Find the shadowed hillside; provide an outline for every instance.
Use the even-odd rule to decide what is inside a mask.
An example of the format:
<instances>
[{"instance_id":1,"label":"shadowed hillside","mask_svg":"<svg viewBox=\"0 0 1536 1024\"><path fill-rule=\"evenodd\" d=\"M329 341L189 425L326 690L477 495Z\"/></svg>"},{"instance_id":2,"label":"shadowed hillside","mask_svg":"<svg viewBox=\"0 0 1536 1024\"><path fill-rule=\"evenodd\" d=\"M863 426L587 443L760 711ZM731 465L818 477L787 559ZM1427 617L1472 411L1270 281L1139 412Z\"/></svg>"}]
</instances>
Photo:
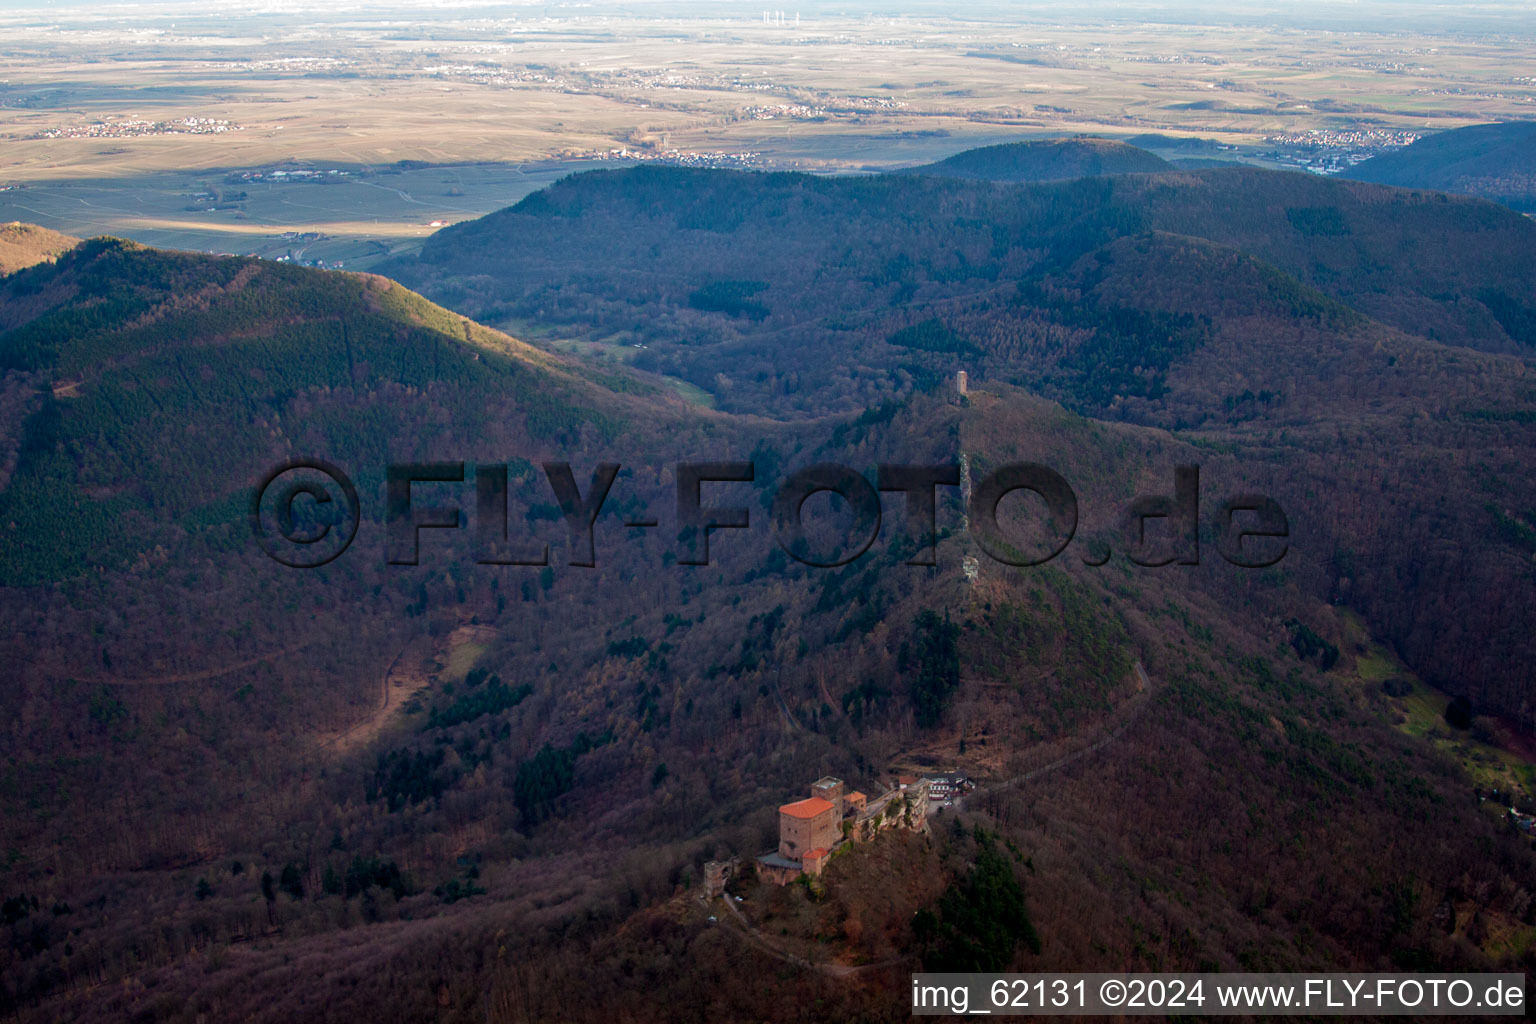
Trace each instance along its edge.
<instances>
[{"instance_id":1,"label":"shadowed hillside","mask_svg":"<svg viewBox=\"0 0 1536 1024\"><path fill-rule=\"evenodd\" d=\"M944 303L988 301L1116 239L1158 230L1232 246L1359 312L1420 337L1496 352L1526 352L1536 340L1536 278L1523 254L1536 244L1536 224L1493 204L1248 168L1018 185L889 176L841 179L646 168L575 175L500 212L438 232L417 261L396 263L389 270L435 299L490 322L535 323L611 344L647 346L636 362L710 390L725 408L786 414L856 407L911 388L932 365L933 338L915 347L885 342ZM830 344L841 354L835 370L817 359Z\"/></svg>"},{"instance_id":2,"label":"shadowed hillside","mask_svg":"<svg viewBox=\"0 0 1536 1024\"><path fill-rule=\"evenodd\" d=\"M1087 137L1066 139L1031 140L972 149L934 163L905 169L896 173L1011 182L1030 182L1133 173L1154 173L1173 169L1171 165L1156 155L1126 143Z\"/></svg>"},{"instance_id":3,"label":"shadowed hillside","mask_svg":"<svg viewBox=\"0 0 1536 1024\"><path fill-rule=\"evenodd\" d=\"M1470 126L1427 136L1404 148L1379 155L1344 172L1343 176L1357 180L1410 188L1429 189L1472 195L1499 202L1525 213L1536 212L1536 122L1511 122Z\"/></svg>"},{"instance_id":4,"label":"shadowed hillside","mask_svg":"<svg viewBox=\"0 0 1536 1024\"><path fill-rule=\"evenodd\" d=\"M1352 605L1436 684L1532 727L1536 653L1517 624L1536 583L1527 570L1535 495L1520 468L1531 456L1527 362L1536 338L1536 272L1524 255L1536 245L1536 224L1490 202L1244 168L1017 186L894 176L851 179L639 168L574 176L508 209L434 235L419 261L392 270L434 298L495 322L559 324L565 334L620 343L634 364L708 389L725 410L806 417L942 388L955 370L1030 389L1082 414L1183 430L1273 463L1333 528L1310 577L1314 595ZM1418 486L1430 464L1443 489L1425 496Z\"/></svg>"}]
</instances>

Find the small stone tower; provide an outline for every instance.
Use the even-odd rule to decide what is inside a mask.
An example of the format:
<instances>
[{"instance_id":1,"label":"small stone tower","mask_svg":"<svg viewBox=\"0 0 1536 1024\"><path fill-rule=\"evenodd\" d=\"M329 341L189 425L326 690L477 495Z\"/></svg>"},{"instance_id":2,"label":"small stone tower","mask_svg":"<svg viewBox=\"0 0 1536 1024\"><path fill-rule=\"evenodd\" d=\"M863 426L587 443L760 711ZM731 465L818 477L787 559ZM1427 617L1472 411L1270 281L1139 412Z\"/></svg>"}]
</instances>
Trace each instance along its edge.
<instances>
[{"instance_id":1,"label":"small stone tower","mask_svg":"<svg viewBox=\"0 0 1536 1024\"><path fill-rule=\"evenodd\" d=\"M833 804L837 811L837 817L840 821L845 812L844 801L845 785L842 780L831 776L826 776L811 785L811 796L824 799Z\"/></svg>"}]
</instances>

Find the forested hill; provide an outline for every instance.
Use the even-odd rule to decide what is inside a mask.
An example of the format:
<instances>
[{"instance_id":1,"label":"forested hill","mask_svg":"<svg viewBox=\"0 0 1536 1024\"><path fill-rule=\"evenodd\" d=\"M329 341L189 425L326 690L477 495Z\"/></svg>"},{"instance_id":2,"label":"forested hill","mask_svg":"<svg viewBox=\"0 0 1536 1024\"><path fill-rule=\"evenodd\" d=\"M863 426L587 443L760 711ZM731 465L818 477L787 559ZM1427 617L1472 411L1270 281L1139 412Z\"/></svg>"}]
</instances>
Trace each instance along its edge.
<instances>
[{"instance_id":1,"label":"forested hill","mask_svg":"<svg viewBox=\"0 0 1536 1024\"><path fill-rule=\"evenodd\" d=\"M1173 166L1151 152L1117 141L1086 137L1063 139L1028 140L967 150L935 163L903 169L895 173L1013 182L1038 182L1104 175L1169 171Z\"/></svg>"},{"instance_id":2,"label":"forested hill","mask_svg":"<svg viewBox=\"0 0 1536 1024\"><path fill-rule=\"evenodd\" d=\"M1536 244L1536 223L1491 203L1249 168L1084 179L1050 184L1004 184L891 175L842 179L643 167L575 175L503 211L443 230L430 239L419 260L397 262L388 271L436 300L489 322L527 320L577 331L601 323L599 335L649 346L641 361L711 390L728 407L774 415L855 406L904 386L901 370L923 360L874 342L946 305L999 301L1022 282L1033 285L1115 239L1159 230L1232 247L1367 316L1421 337L1494 352L1531 352L1536 343L1536 270L1525 256ZM1171 298L1196 317L1221 301L1221 282L1209 279L1173 296L1154 275L1143 280L1138 297L1163 305ZM842 357L831 364L810 356L831 344ZM1014 307L1038 316L1046 306L1025 302Z\"/></svg>"},{"instance_id":3,"label":"forested hill","mask_svg":"<svg viewBox=\"0 0 1536 1024\"><path fill-rule=\"evenodd\" d=\"M1525 969L1536 874L1528 839L1481 809L1460 769L1392 723L1399 705L1366 673L1388 659L1348 609L1359 606L1383 635L1429 629L1438 650L1405 650L1421 666L1458 666L1481 715L1498 710L1529 681L1490 673L1468 651L1517 666L1529 602L1520 521L1483 548L1454 542L1491 519L1491 479L1529 462L1519 361L1403 335L1237 246L1143 226L1117 235L1090 196L911 178L878 203L837 193L874 228L905 199L935 194L954 214L990 195L999 233L946 235L919 214L815 250L800 219L838 208L811 178L641 174L581 178L497 224L503 259L434 288L503 288L508 249L565 266L533 286L531 323L611 332L599 359L561 358L465 319L386 279L92 241L0 281L0 364L6 397L0 698L8 744L0 791L7 855L0 862L0 1014L30 1020L292 1021L323 1005L336 1019L667 1019L688 1004L713 1021L906 1017L911 965L948 965L996 891L1007 894L1011 929L989 930L985 964L998 970ZM1078 541L1051 565L1013 569L982 554L952 487L941 489L937 566L918 565L896 513L857 562L819 570L790 559L764 522L778 483L807 464L954 463L981 475L1006 462L1042 460L1066 474L1081 503ZM852 385L857 412L755 417L684 403L664 379L618 365L637 322L754 325L737 349L715 349L713 394L796 385L741 356L775 351L788 302L825 319L816 276L863 302L908 302L874 342L907 354L901 391ZM958 764L989 784L925 835L839 853L821 888L740 885L766 936L809 957L894 966L834 977L777 958L696 899L703 862L772 846L778 805L827 772L875 793L894 772ZM1291 556L1273 569L1238 572L1205 546L1201 565L1135 567L1119 513L1133 494L1168 494L1175 464L1200 463L1204 509L1237 492L1272 493L1292 517ZM321 456L356 477L363 522L349 551L314 571L279 566L252 541L246 509L262 473L288 455ZM463 509L463 529L422 531L419 564L385 564L384 463L460 461L473 476L413 488L419 506ZM751 460L753 480L712 484L705 504L749 507L755 528L711 531L709 566L679 564L693 532L674 530L680 461ZM764 218L817 263L754 288L666 265L695 246L718 258L750 242L765 259L776 237L722 232L712 218ZM541 464L568 461L584 495L595 465L620 462L585 565ZM479 473L506 470L505 538L521 558L480 560ZM825 395L855 329L820 320L821 350L795 367L800 394ZM1020 196L1033 225L1068 198L1079 210L1047 254L1016 252ZM807 544L826 561L848 553L847 523L821 506ZM556 247L558 220L580 241L605 207L609 257ZM936 387L958 363L979 371L966 402ZM781 189L764 212L728 199L740 183ZM665 182L637 211L600 191ZM1456 505L1425 481L1467 486ZM1516 484L1496 509L1531 506Z\"/></svg>"},{"instance_id":4,"label":"forested hill","mask_svg":"<svg viewBox=\"0 0 1536 1024\"><path fill-rule=\"evenodd\" d=\"M1343 177L1388 185L1468 194L1500 202L1524 213L1536 212L1536 121L1475 125L1427 136L1402 149L1386 152L1343 172Z\"/></svg>"},{"instance_id":5,"label":"forested hill","mask_svg":"<svg viewBox=\"0 0 1536 1024\"><path fill-rule=\"evenodd\" d=\"M635 365L683 379L711 393L722 408L786 418L853 410L943 386L955 369L1028 388L1083 414L1189 431L1269 461L1333 532L1316 558L1312 593L1350 603L1440 686L1535 723L1536 645L1516 624L1536 585L1527 571L1536 488L1519 468L1532 458L1528 361L1536 348L1536 223L1486 201L1243 167L1019 185L890 175L840 179L644 167L575 175L502 211L434 235L419 260L390 270L437 301L495 323L537 322L633 352Z\"/></svg>"},{"instance_id":6,"label":"forested hill","mask_svg":"<svg viewBox=\"0 0 1536 1024\"><path fill-rule=\"evenodd\" d=\"M337 452L381 466L385 458L423 456L443 435L466 439L570 439L617 436L638 405L590 379L595 374L440 308L381 276L318 272L272 262L154 250L116 239L94 239L56 258L0 279L0 366L17 385L7 395L0 519L21 543L4 545L3 577L14 586L67 579L89 568L116 570L156 543L168 545L221 519L265 467L289 454ZM217 531L239 538L228 520ZM644 392L645 385L631 379L622 386Z\"/></svg>"}]
</instances>

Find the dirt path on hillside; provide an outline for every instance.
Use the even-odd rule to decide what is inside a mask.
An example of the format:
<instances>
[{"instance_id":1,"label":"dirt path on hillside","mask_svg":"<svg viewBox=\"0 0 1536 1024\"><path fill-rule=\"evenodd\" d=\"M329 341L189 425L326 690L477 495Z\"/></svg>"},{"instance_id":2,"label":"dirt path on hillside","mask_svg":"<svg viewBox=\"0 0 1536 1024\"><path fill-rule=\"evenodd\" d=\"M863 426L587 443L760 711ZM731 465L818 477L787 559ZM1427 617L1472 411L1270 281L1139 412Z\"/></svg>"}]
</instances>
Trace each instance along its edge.
<instances>
[{"instance_id":1,"label":"dirt path on hillside","mask_svg":"<svg viewBox=\"0 0 1536 1024\"><path fill-rule=\"evenodd\" d=\"M87 679L82 681L107 685L167 685L208 680L301 651L312 645L316 641L308 641L239 662L195 672L135 678L100 676Z\"/></svg>"},{"instance_id":2,"label":"dirt path on hillside","mask_svg":"<svg viewBox=\"0 0 1536 1024\"><path fill-rule=\"evenodd\" d=\"M773 694L777 703L781 710L790 731L794 731L803 729L790 710L780 691L778 677L776 676L773 683Z\"/></svg>"},{"instance_id":3,"label":"dirt path on hillside","mask_svg":"<svg viewBox=\"0 0 1536 1024\"><path fill-rule=\"evenodd\" d=\"M320 741L320 747L331 753L344 753L366 744L378 736L401 711L402 704L412 694L430 687L439 666L450 672L455 652L463 645L488 643L496 637L496 631L488 626L461 624L436 643L426 635L414 637L402 648L382 676L379 702L361 721Z\"/></svg>"},{"instance_id":4,"label":"dirt path on hillside","mask_svg":"<svg viewBox=\"0 0 1536 1024\"><path fill-rule=\"evenodd\" d=\"M400 698L430 685L430 663L436 655L436 649L427 637L417 637L408 642L396 656L382 675L379 702L362 720L340 732L320 741L319 746L330 753L342 754L366 743L380 734L399 708Z\"/></svg>"},{"instance_id":5,"label":"dirt path on hillside","mask_svg":"<svg viewBox=\"0 0 1536 1024\"><path fill-rule=\"evenodd\" d=\"M1097 739L1046 764L999 782L978 789L972 794L955 802L956 810L963 806L963 800L986 791L1001 791L1029 782L1054 772L1103 749L1125 734L1139 718L1150 702L1155 689L1140 660L1135 661L1134 669L1138 684L1139 694L1126 704L1119 721Z\"/></svg>"}]
</instances>

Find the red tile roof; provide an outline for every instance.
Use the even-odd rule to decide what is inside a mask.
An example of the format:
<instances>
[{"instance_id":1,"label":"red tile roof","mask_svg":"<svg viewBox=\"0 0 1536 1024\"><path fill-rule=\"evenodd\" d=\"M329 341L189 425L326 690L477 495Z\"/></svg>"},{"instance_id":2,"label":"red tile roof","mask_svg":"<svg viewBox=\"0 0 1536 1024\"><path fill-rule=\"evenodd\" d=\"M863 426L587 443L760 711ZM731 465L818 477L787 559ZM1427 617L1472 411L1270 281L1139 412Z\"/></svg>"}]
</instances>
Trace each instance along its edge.
<instances>
[{"instance_id":1,"label":"red tile roof","mask_svg":"<svg viewBox=\"0 0 1536 1024\"><path fill-rule=\"evenodd\" d=\"M809 861L822 859L828 855L827 849L819 847L808 850L803 859Z\"/></svg>"},{"instance_id":2,"label":"red tile roof","mask_svg":"<svg viewBox=\"0 0 1536 1024\"><path fill-rule=\"evenodd\" d=\"M810 797L800 801L780 806L780 813L797 818L808 819L816 817L834 809L834 805L829 801L820 797Z\"/></svg>"}]
</instances>

